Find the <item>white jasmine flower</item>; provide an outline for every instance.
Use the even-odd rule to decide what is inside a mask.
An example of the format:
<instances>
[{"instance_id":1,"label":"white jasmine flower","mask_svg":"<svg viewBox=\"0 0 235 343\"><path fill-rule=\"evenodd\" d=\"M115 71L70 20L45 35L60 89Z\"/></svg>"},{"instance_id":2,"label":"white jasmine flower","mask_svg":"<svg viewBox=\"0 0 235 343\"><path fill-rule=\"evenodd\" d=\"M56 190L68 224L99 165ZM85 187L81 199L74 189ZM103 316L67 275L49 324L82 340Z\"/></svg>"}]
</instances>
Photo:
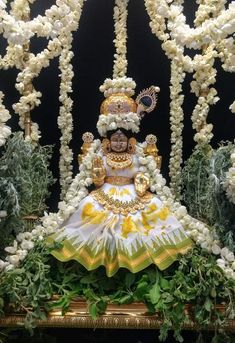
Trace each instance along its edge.
<instances>
[{"instance_id":1,"label":"white jasmine flower","mask_svg":"<svg viewBox=\"0 0 235 343\"><path fill-rule=\"evenodd\" d=\"M34 243L32 241L24 240L21 242L21 248L24 250L30 250L34 247Z\"/></svg>"}]
</instances>

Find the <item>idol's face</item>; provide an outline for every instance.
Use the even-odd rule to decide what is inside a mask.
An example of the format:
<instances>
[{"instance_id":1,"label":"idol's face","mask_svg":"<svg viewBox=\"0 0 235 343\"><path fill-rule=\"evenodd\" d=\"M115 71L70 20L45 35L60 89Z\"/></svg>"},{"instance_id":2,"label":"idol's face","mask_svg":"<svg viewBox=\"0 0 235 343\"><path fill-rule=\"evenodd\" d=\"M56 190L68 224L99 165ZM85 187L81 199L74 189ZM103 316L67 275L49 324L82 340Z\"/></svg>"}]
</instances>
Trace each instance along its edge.
<instances>
[{"instance_id":1,"label":"idol's face","mask_svg":"<svg viewBox=\"0 0 235 343\"><path fill-rule=\"evenodd\" d=\"M118 131L112 134L110 140L110 142L111 150L115 152L123 152L127 150L128 140L128 139L125 135L121 130L118 130Z\"/></svg>"}]
</instances>

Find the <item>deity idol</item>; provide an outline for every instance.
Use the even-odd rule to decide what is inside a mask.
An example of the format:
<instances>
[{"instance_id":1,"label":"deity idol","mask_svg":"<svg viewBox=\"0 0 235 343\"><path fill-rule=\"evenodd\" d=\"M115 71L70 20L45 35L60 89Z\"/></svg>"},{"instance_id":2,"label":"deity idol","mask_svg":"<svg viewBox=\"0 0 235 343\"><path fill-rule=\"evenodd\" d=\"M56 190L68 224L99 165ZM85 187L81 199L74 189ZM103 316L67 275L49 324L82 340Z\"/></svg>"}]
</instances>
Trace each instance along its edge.
<instances>
[{"instance_id":1,"label":"deity idol","mask_svg":"<svg viewBox=\"0 0 235 343\"><path fill-rule=\"evenodd\" d=\"M49 243L62 242L62 248L53 248L52 253L57 259L63 262L75 260L90 270L96 269L101 265L105 267L108 276L113 276L119 268L125 268L135 273L145 268L151 264L155 264L161 270L167 269L181 254L185 254L190 249L192 242L187 236L183 227L167 207L163 205L157 194L150 192L150 179L147 173L141 172L138 151L138 144L132 133L136 129L143 113L152 111L156 104L156 88L150 87L139 95L135 101L125 93L113 93L107 97L101 106L101 115L97 126L101 135L105 136L100 147L93 158L92 165L92 178L95 189L88 194L78 205L76 210L68 220L64 222L54 235L48 238ZM161 160L156 145L156 137L148 134L146 141L145 154L153 156L156 162L157 168L160 168ZM89 148L93 138L91 132L83 135L84 143L82 149L83 153L79 158L82 167L84 155L89 154Z\"/></svg>"}]
</instances>

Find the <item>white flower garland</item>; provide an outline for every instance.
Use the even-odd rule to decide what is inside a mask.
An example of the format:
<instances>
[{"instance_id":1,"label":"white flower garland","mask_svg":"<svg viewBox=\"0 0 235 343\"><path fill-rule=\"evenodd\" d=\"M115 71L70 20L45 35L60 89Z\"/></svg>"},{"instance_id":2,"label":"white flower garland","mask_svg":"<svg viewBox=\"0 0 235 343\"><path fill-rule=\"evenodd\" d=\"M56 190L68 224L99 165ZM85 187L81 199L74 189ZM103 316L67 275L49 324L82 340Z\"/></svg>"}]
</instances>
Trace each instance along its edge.
<instances>
[{"instance_id":1,"label":"white flower garland","mask_svg":"<svg viewBox=\"0 0 235 343\"><path fill-rule=\"evenodd\" d=\"M0 270L5 270L7 271L13 269L18 266L20 262L24 260L30 250L33 249L35 242L39 240L43 240L45 236L47 236L55 232L58 228L70 215L74 213L81 200L88 194L87 188L92 184L91 172L92 168L92 161L99 151L101 147L101 143L99 140L95 140L92 144L80 167L80 171L74 179L69 188L64 200L59 203L59 211L56 213L45 214L42 220L42 225L38 225L30 232L26 232L18 234L12 246L6 247L5 251L9 253L5 260L0 260Z\"/></svg>"},{"instance_id":2,"label":"white flower garland","mask_svg":"<svg viewBox=\"0 0 235 343\"><path fill-rule=\"evenodd\" d=\"M235 31L235 1L232 2L227 10L225 10L225 0L208 0L198 1L199 6L194 23L197 27L191 29L186 23L186 19L183 13L182 1L150 0L145 0L145 6L150 18L150 26L153 32L159 39L163 41L162 47L165 51L167 56L174 64L178 64L180 73L186 72L191 73L195 70L194 77L195 80L191 83L192 92L199 98L192 114L192 118L193 128L197 131L193 139L199 144L209 143L213 135L212 133L213 125L206 122L210 107L219 100L216 90L210 86L216 82L216 70L213 68L215 57L220 57L224 63L223 68L234 72L235 64L234 52L235 53L234 41L232 37L226 38ZM175 84L177 87L171 86L171 116L171 122L179 123L179 127L171 123L172 136L171 134L172 147L170 163L171 189L178 197L180 193L180 179L182 156L182 144L183 112L182 108L183 98L181 98L181 104L179 89L184 78L182 78L180 82L176 75L171 75L171 85ZM193 60L188 56L184 56L184 47L196 49L202 48L202 54L196 54ZM233 110L233 104L229 107ZM216 51L217 45L219 53Z\"/></svg>"},{"instance_id":3,"label":"white flower garland","mask_svg":"<svg viewBox=\"0 0 235 343\"><path fill-rule=\"evenodd\" d=\"M207 124L207 118L210 108L210 106L215 104L219 100L216 89L210 86L216 82L216 76L217 72L215 68L213 68L214 63L217 56L217 52L215 51L213 46L210 46L204 50L204 54L195 56L195 70L194 79L191 83L191 89L194 94L198 97L198 101L193 111L191 119L192 119L193 127L197 132L194 137L194 140L199 144L209 143L213 136L212 130L214 125L210 124Z\"/></svg>"},{"instance_id":4,"label":"white flower garland","mask_svg":"<svg viewBox=\"0 0 235 343\"><path fill-rule=\"evenodd\" d=\"M0 146L3 146L10 135L11 133L11 128L5 124L11 117L9 112L5 107L3 103L4 96L3 92L0 91Z\"/></svg>"},{"instance_id":5,"label":"white flower garland","mask_svg":"<svg viewBox=\"0 0 235 343\"><path fill-rule=\"evenodd\" d=\"M19 114L19 123L22 129L24 129L25 114L33 110L34 107L39 106L40 102L41 93L33 89L31 85L34 78L38 76L42 69L47 67L49 65L49 61L59 55L67 41L67 36L73 31L77 29L82 11L84 0L75 1L73 0L67 0L65 1L57 0L57 5L52 6L46 13L45 17L39 16L33 20L28 22L22 22L26 25L34 27L35 30L31 32L37 33L40 36L52 37L53 39L48 41L48 46L41 52L36 55L29 53L27 62L22 67L21 63L18 67L22 71L18 74L17 79L16 88L22 96L17 103L13 105L15 112ZM40 137L40 132L37 124L32 122L30 139L32 143L38 141ZM15 46L14 57L15 63L22 60L23 50L19 42ZM14 8L15 16L19 17L19 15L16 8ZM24 26L21 21L17 21L18 24ZM5 13L8 19L11 17ZM17 28L11 32L17 32ZM28 42L24 40L24 45Z\"/></svg>"},{"instance_id":6,"label":"white flower garland","mask_svg":"<svg viewBox=\"0 0 235 343\"><path fill-rule=\"evenodd\" d=\"M17 8L14 13L15 15L13 16L7 13L6 8L7 0L1 0L0 5L0 33L3 33L3 35L8 41L10 43L17 45L23 45L28 43L30 39L36 34L40 37L52 38L52 39L59 36L61 31L64 27L63 22L65 23L65 26L69 26L73 21L73 12L79 12L84 1L78 0L57 0L56 5L52 5L51 8L47 9L44 16L39 15L32 20L26 22L17 18L21 18L21 12L24 11L24 6L19 6L20 4L24 4L25 0L17 1ZM28 2L32 3L35 1L30 1Z\"/></svg>"},{"instance_id":7,"label":"white flower garland","mask_svg":"<svg viewBox=\"0 0 235 343\"><path fill-rule=\"evenodd\" d=\"M101 114L98 121L97 126L98 131L101 137L102 136L106 136L107 132L108 131L112 130L116 130L118 128L122 128L127 130L131 130L134 134L135 133L139 132L140 118L137 114L138 113L131 112L130 113L122 114L121 115L117 114L106 114L108 115Z\"/></svg>"},{"instance_id":8,"label":"white flower garland","mask_svg":"<svg viewBox=\"0 0 235 343\"><path fill-rule=\"evenodd\" d=\"M217 263L225 274L227 278L235 279L235 256L227 247L221 248L217 235L209 230L209 228L202 222L190 216L187 212L186 207L175 201L171 190L166 185L166 181L161 174L155 162L154 157L150 156L145 156L144 151L146 143L138 144L137 149L137 154L139 157L139 161L141 165L140 170L148 174L150 178L150 190L156 193L165 206L167 206L176 217L185 229L190 238L194 240L196 244L207 250L207 251L216 255L220 254L220 258L217 259Z\"/></svg>"},{"instance_id":9,"label":"white flower garland","mask_svg":"<svg viewBox=\"0 0 235 343\"><path fill-rule=\"evenodd\" d=\"M172 60L171 65L171 78L170 95L171 99L170 108L171 139L171 148L169 166L169 174L171 178L170 186L173 193L177 199L180 199L181 193L181 179L183 156L183 139L182 135L183 127L184 113L182 107L184 99L184 96L182 92L182 84L185 78L185 74L182 66L177 60Z\"/></svg>"},{"instance_id":10,"label":"white flower garland","mask_svg":"<svg viewBox=\"0 0 235 343\"><path fill-rule=\"evenodd\" d=\"M118 93L123 93L131 97L135 94L136 83L133 79L129 77L123 76L124 77L120 77L112 79L108 78L104 81L103 85L100 86L100 91L103 92L105 97L107 97L113 94Z\"/></svg>"},{"instance_id":11,"label":"white flower garland","mask_svg":"<svg viewBox=\"0 0 235 343\"><path fill-rule=\"evenodd\" d=\"M233 152L232 150L231 157L232 167L230 168L226 174L225 181L224 180L223 186L226 192L226 194L229 200L234 204L235 204L235 148Z\"/></svg>"},{"instance_id":12,"label":"white flower garland","mask_svg":"<svg viewBox=\"0 0 235 343\"><path fill-rule=\"evenodd\" d=\"M127 37L127 17L128 13L127 8L129 0L115 0L114 13L113 17L114 19L115 37L114 41L116 52L114 55L113 74L113 78L123 77L126 75L128 62L126 57L127 49L126 45Z\"/></svg>"},{"instance_id":13,"label":"white flower garland","mask_svg":"<svg viewBox=\"0 0 235 343\"><path fill-rule=\"evenodd\" d=\"M72 170L73 152L69 145L71 141L72 137L73 123L72 112L73 101L69 95L72 91L72 79L74 75L71 60L73 56L73 52L71 51L72 43L72 32L67 35L66 43L65 43L59 59L59 68L61 72L60 94L59 99L61 103L60 109L60 113L57 120L59 127L61 131L60 144L61 142L60 151L60 162L59 160L60 178L61 193L60 196L62 200L64 197L72 180Z\"/></svg>"}]
</instances>

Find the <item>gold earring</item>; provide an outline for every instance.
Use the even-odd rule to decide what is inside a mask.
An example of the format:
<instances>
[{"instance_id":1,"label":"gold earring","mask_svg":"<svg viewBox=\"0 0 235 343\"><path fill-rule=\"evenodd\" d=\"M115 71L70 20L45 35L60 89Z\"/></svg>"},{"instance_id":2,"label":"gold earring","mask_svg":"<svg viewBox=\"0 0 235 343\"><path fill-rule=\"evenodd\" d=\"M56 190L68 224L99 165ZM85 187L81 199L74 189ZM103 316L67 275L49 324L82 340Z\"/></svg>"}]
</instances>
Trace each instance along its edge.
<instances>
[{"instance_id":1,"label":"gold earring","mask_svg":"<svg viewBox=\"0 0 235 343\"><path fill-rule=\"evenodd\" d=\"M110 140L106 138L105 137L102 141L102 150L104 155L107 155L111 150Z\"/></svg>"},{"instance_id":2,"label":"gold earring","mask_svg":"<svg viewBox=\"0 0 235 343\"><path fill-rule=\"evenodd\" d=\"M128 152L132 154L134 154L136 151L136 146L137 142L135 138L133 137L129 139L128 144Z\"/></svg>"}]
</instances>

